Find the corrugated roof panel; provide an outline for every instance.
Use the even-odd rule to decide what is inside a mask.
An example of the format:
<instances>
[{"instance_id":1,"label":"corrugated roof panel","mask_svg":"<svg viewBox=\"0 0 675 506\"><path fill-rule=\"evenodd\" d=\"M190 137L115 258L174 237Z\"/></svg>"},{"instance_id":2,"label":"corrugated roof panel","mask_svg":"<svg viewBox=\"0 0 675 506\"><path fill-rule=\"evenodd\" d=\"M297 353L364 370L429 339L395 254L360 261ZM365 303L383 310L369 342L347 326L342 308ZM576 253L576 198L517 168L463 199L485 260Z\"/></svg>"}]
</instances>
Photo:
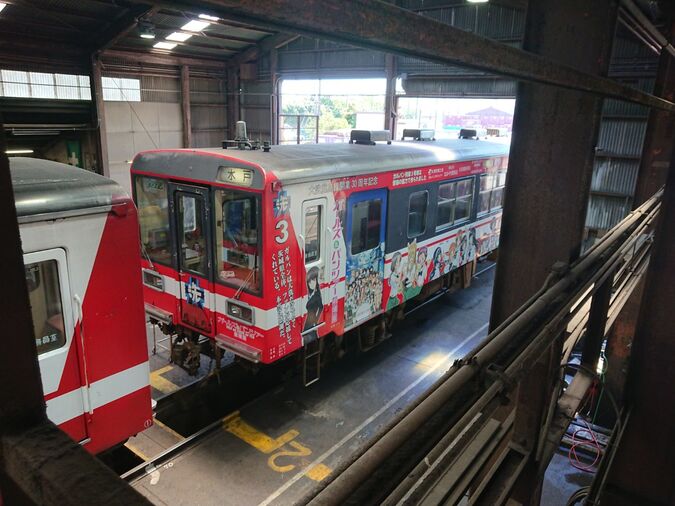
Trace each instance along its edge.
<instances>
[{"instance_id":1,"label":"corrugated roof panel","mask_svg":"<svg viewBox=\"0 0 675 506\"><path fill-rule=\"evenodd\" d=\"M593 229L609 230L624 218L630 209L631 205L631 199L627 197L625 198L608 197L595 195L590 195L586 219L586 227Z\"/></svg>"},{"instance_id":2,"label":"corrugated roof panel","mask_svg":"<svg viewBox=\"0 0 675 506\"><path fill-rule=\"evenodd\" d=\"M599 150L615 154L640 157L641 153L646 129L646 121L638 121L614 119L603 119L600 128L598 141L597 145Z\"/></svg>"}]
</instances>

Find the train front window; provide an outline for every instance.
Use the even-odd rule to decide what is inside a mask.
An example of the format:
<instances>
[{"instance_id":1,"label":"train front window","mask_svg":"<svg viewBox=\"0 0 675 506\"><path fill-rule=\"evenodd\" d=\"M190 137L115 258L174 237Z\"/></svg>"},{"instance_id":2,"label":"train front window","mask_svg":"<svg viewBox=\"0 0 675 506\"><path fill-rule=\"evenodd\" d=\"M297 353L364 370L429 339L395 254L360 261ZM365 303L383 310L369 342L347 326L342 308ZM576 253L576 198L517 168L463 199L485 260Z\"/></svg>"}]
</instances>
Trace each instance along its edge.
<instances>
[{"instance_id":1,"label":"train front window","mask_svg":"<svg viewBox=\"0 0 675 506\"><path fill-rule=\"evenodd\" d=\"M64 346L66 342L62 304L60 292L60 285L57 260L48 260L25 265L26 280L28 288L34 328L35 340L38 354L42 354Z\"/></svg>"},{"instance_id":2,"label":"train front window","mask_svg":"<svg viewBox=\"0 0 675 506\"><path fill-rule=\"evenodd\" d=\"M216 203L215 210L218 265L217 274L219 280L229 285L255 293L260 293L261 285L261 273L260 269L261 261L260 197L250 193L228 189L216 191Z\"/></svg>"},{"instance_id":3,"label":"train front window","mask_svg":"<svg viewBox=\"0 0 675 506\"><path fill-rule=\"evenodd\" d=\"M148 257L152 261L168 265L171 265L171 250L169 228L169 212L167 190L167 182L161 179L149 177L136 177L135 184L136 204L137 204L143 255Z\"/></svg>"}]
</instances>

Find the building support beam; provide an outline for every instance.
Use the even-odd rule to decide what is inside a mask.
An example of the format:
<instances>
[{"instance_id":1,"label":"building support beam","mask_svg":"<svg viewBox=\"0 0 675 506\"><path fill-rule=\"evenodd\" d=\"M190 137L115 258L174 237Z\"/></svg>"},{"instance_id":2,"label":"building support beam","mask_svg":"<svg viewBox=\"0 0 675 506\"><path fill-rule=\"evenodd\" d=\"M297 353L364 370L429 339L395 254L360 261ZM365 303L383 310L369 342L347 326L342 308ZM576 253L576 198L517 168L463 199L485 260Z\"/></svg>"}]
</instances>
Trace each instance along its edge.
<instances>
[{"instance_id":1,"label":"building support beam","mask_svg":"<svg viewBox=\"0 0 675 506\"><path fill-rule=\"evenodd\" d=\"M519 83L514 121L500 242L500 254L493 293L490 328L494 329L535 293L544 283L555 262L571 263L580 255L602 101L593 95L570 90L529 83ZM584 0L561 3L556 0L530 0L528 10L524 46L528 51L591 75L604 76L607 72L616 19L616 4L611 0L589 3ZM551 396L559 376L561 344L552 346L520 384L514 403L516 415L512 440L531 455L514 488L514 499L524 504L538 504L544 463L536 462L537 446L543 440L541 431Z\"/></svg>"},{"instance_id":2,"label":"building support beam","mask_svg":"<svg viewBox=\"0 0 675 506\"><path fill-rule=\"evenodd\" d=\"M90 81L92 104L92 116L97 147L97 172L107 177L110 177L107 137L102 82L102 65L99 57L93 57L91 63L91 70Z\"/></svg>"},{"instance_id":3,"label":"building support beam","mask_svg":"<svg viewBox=\"0 0 675 506\"><path fill-rule=\"evenodd\" d=\"M396 59L393 54L387 53L385 56L385 75L386 81L385 102L384 125L384 129L390 131L393 139L396 125L396 117L397 111L395 107L396 81Z\"/></svg>"},{"instance_id":4,"label":"building support beam","mask_svg":"<svg viewBox=\"0 0 675 506\"><path fill-rule=\"evenodd\" d=\"M236 124L240 119L241 105L239 71L239 65L237 65L228 67L227 74L226 88L227 102L227 123L228 139L235 139L236 135Z\"/></svg>"},{"instance_id":5,"label":"building support beam","mask_svg":"<svg viewBox=\"0 0 675 506\"><path fill-rule=\"evenodd\" d=\"M139 4L130 6L128 11L110 25L101 33L96 34L91 42L91 46L98 52L111 47L128 35L138 24L139 19L145 16L151 16L157 13L160 9L158 6L150 7L144 4Z\"/></svg>"},{"instance_id":6,"label":"building support beam","mask_svg":"<svg viewBox=\"0 0 675 506\"><path fill-rule=\"evenodd\" d=\"M333 0L307 0L301 3L294 0L277 0L273 2L261 2L257 0L192 0L189 4L183 0L148 0L148 3L170 8L180 8L193 12L210 12L221 17L234 16L244 21L279 30L299 33L381 51L416 57L442 64L461 65L493 73L511 76L523 80L553 85L675 111L675 104L653 96L607 78L585 72L574 66L574 62L565 63L547 58L543 55L514 48L384 2L372 0L345 0L336 4ZM574 13L582 22L587 9L583 8Z\"/></svg>"},{"instance_id":7,"label":"building support beam","mask_svg":"<svg viewBox=\"0 0 675 506\"><path fill-rule=\"evenodd\" d=\"M611 504L616 506L659 505L672 505L675 500L675 486L673 480L675 473L675 401L674 393L675 375L672 359L675 355L675 340L672 335L675 324L675 313L672 308L675 297L675 207L675 150L671 155L667 181L648 271L646 277L643 296L633 342L626 391L626 399L630 415L620 443L608 473L605 490L601 498L602 504Z\"/></svg>"},{"instance_id":8,"label":"building support beam","mask_svg":"<svg viewBox=\"0 0 675 506\"><path fill-rule=\"evenodd\" d=\"M654 109L650 111L633 201L633 209L638 207L665 184L674 147L672 142L675 137L675 115ZM606 349L607 369L605 386L617 400L623 399L629 359L643 292L642 281L631 295L614 324L608 337ZM675 58L665 51L660 56L658 71L653 94L675 102ZM607 425L614 419L614 411L606 401L599 407L600 423ZM669 41L675 45L675 19L671 24Z\"/></svg>"},{"instance_id":9,"label":"building support beam","mask_svg":"<svg viewBox=\"0 0 675 506\"><path fill-rule=\"evenodd\" d=\"M279 95L278 55L278 50L274 48L270 50L270 71L271 87L272 89L270 99L270 134L271 144L278 144L280 104Z\"/></svg>"},{"instance_id":10,"label":"building support beam","mask_svg":"<svg viewBox=\"0 0 675 506\"><path fill-rule=\"evenodd\" d=\"M184 148L192 148L192 133L190 95L190 75L189 68L186 64L181 67L181 75L180 79L181 83L181 100L182 112L183 144Z\"/></svg>"}]
</instances>

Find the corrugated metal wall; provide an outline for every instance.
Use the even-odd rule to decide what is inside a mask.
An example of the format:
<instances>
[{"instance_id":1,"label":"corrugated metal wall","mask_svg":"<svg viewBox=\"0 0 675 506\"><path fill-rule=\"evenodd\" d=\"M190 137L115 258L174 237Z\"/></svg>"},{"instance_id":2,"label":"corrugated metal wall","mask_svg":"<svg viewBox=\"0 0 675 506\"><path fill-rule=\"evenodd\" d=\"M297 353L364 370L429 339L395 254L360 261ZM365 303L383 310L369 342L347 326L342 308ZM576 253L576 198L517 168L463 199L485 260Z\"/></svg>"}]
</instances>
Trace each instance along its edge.
<instances>
[{"instance_id":1,"label":"corrugated metal wall","mask_svg":"<svg viewBox=\"0 0 675 506\"><path fill-rule=\"evenodd\" d=\"M196 78L190 78L190 90L192 133L192 147L210 147L219 146L222 140L227 138L227 107L226 84L224 79Z\"/></svg>"},{"instance_id":2,"label":"corrugated metal wall","mask_svg":"<svg viewBox=\"0 0 675 506\"><path fill-rule=\"evenodd\" d=\"M263 141L266 140L271 140L271 108L272 86L271 81L267 80L261 80L257 81L243 81L241 86L243 92L241 98L241 119L247 122L247 130L249 138Z\"/></svg>"}]
</instances>

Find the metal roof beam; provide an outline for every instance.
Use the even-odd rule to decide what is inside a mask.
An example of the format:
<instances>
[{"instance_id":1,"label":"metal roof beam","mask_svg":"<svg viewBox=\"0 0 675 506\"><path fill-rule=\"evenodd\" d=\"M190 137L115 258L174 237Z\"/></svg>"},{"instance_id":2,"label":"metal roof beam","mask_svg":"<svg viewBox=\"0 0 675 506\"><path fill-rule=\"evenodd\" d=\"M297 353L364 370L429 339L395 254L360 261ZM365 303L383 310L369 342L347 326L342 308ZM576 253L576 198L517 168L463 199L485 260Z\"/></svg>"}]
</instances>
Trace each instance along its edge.
<instances>
[{"instance_id":1,"label":"metal roof beam","mask_svg":"<svg viewBox=\"0 0 675 506\"><path fill-rule=\"evenodd\" d=\"M604 77L598 77L552 61L544 57L502 44L380 1L372 0L346 0L337 3L333 0L308 0L301 2L290 0L277 0L273 2L261 2L257 0L192 0L188 3L180 0L148 0L154 4L169 8L193 11L197 9L224 17L233 16L246 22L281 31L289 31L334 40L372 49L415 57L443 64L466 66L519 79L587 92L675 112L675 104Z\"/></svg>"},{"instance_id":2,"label":"metal roof beam","mask_svg":"<svg viewBox=\"0 0 675 506\"><path fill-rule=\"evenodd\" d=\"M165 55L153 54L128 48L117 48L115 49L106 49L100 54L104 59L104 65L106 58L116 58L124 60L128 60L143 64L153 65L178 66L187 65L196 68L211 68L224 70L226 67L226 61L222 60L172 55Z\"/></svg>"},{"instance_id":3,"label":"metal roof beam","mask_svg":"<svg viewBox=\"0 0 675 506\"><path fill-rule=\"evenodd\" d=\"M112 46L130 33L138 24L139 19L144 16L150 16L159 11L159 7L140 4L131 7L128 11L121 16L101 33L94 36L91 41L91 44L97 53L107 48Z\"/></svg>"}]
</instances>

